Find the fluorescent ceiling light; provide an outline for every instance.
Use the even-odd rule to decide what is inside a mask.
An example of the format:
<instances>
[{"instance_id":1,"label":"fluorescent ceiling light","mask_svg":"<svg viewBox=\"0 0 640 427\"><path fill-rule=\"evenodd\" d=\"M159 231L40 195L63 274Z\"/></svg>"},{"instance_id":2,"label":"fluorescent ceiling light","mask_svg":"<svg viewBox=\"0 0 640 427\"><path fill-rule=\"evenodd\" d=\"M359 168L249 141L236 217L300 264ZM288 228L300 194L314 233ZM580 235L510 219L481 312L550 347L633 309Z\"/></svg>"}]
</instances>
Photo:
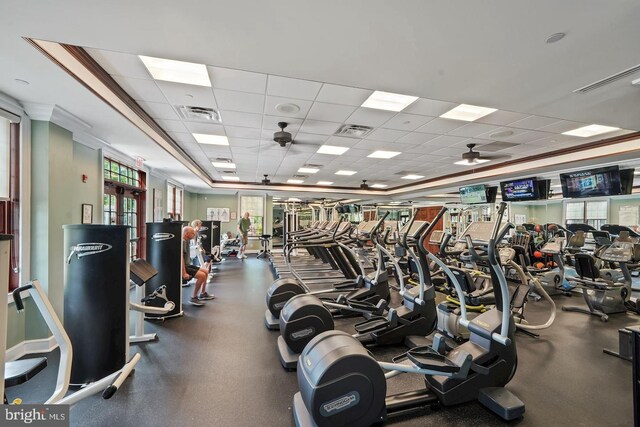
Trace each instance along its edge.
<instances>
[{"instance_id":1,"label":"fluorescent ceiling light","mask_svg":"<svg viewBox=\"0 0 640 427\"><path fill-rule=\"evenodd\" d=\"M373 158L389 159L401 154L401 152L383 151L376 151L366 157Z\"/></svg>"},{"instance_id":2,"label":"fluorescent ceiling light","mask_svg":"<svg viewBox=\"0 0 640 427\"><path fill-rule=\"evenodd\" d=\"M586 126L582 127L569 131L561 133L564 135L582 137L589 137L598 135L614 131L621 129L617 127L602 126L602 125L593 124Z\"/></svg>"},{"instance_id":3,"label":"fluorescent ceiling light","mask_svg":"<svg viewBox=\"0 0 640 427\"><path fill-rule=\"evenodd\" d=\"M418 99L418 97L379 91L375 91L360 107L384 110L399 112Z\"/></svg>"},{"instance_id":4,"label":"fluorescent ceiling light","mask_svg":"<svg viewBox=\"0 0 640 427\"><path fill-rule=\"evenodd\" d=\"M288 178L287 183L294 184L300 184L304 183L304 180L294 179L289 179Z\"/></svg>"},{"instance_id":5,"label":"fluorescent ceiling light","mask_svg":"<svg viewBox=\"0 0 640 427\"><path fill-rule=\"evenodd\" d=\"M471 160L465 159L455 162L454 163L454 164L466 166L471 166L480 164L485 163L491 161L488 159L477 158Z\"/></svg>"},{"instance_id":6,"label":"fluorescent ceiling light","mask_svg":"<svg viewBox=\"0 0 640 427\"><path fill-rule=\"evenodd\" d=\"M236 167L235 163L219 162L212 162L212 164L215 168L226 169L236 169Z\"/></svg>"},{"instance_id":7,"label":"fluorescent ceiling light","mask_svg":"<svg viewBox=\"0 0 640 427\"><path fill-rule=\"evenodd\" d=\"M553 185L550 187L555 188L559 188L563 186L560 184L555 184L557 185Z\"/></svg>"},{"instance_id":8,"label":"fluorescent ceiling light","mask_svg":"<svg viewBox=\"0 0 640 427\"><path fill-rule=\"evenodd\" d=\"M221 135L202 134L192 133L197 142L201 144L215 145L219 145L228 146L229 144L227 136Z\"/></svg>"},{"instance_id":9,"label":"fluorescent ceiling light","mask_svg":"<svg viewBox=\"0 0 640 427\"><path fill-rule=\"evenodd\" d=\"M155 80L159 80L201 86L211 87L211 83L209 77L206 66L201 64L172 60L145 56L139 56L139 57L151 75Z\"/></svg>"},{"instance_id":10,"label":"fluorescent ceiling light","mask_svg":"<svg viewBox=\"0 0 640 427\"><path fill-rule=\"evenodd\" d=\"M340 170L335 173L337 175L344 175L349 176L353 175L357 173L356 171L344 170Z\"/></svg>"},{"instance_id":11,"label":"fluorescent ceiling light","mask_svg":"<svg viewBox=\"0 0 640 427\"><path fill-rule=\"evenodd\" d=\"M443 118L458 120L467 121L471 122L483 117L496 111L498 109L476 106L465 104L461 104L456 107L441 115L440 117Z\"/></svg>"},{"instance_id":12,"label":"fluorescent ceiling light","mask_svg":"<svg viewBox=\"0 0 640 427\"><path fill-rule=\"evenodd\" d=\"M298 173L305 173L314 174L318 172L319 170L318 168L302 167L298 169Z\"/></svg>"},{"instance_id":13,"label":"fluorescent ceiling light","mask_svg":"<svg viewBox=\"0 0 640 427\"><path fill-rule=\"evenodd\" d=\"M221 178L225 181L240 181L240 179L239 177L231 176L224 176Z\"/></svg>"},{"instance_id":14,"label":"fluorescent ceiling light","mask_svg":"<svg viewBox=\"0 0 640 427\"><path fill-rule=\"evenodd\" d=\"M279 197L273 197L273 200L276 201L282 199Z\"/></svg>"},{"instance_id":15,"label":"fluorescent ceiling light","mask_svg":"<svg viewBox=\"0 0 640 427\"><path fill-rule=\"evenodd\" d=\"M388 204L394 205L397 205L403 203L399 201L393 201Z\"/></svg>"},{"instance_id":16,"label":"fluorescent ceiling light","mask_svg":"<svg viewBox=\"0 0 640 427\"><path fill-rule=\"evenodd\" d=\"M410 175L403 176L402 179L414 180L417 179L423 178L425 177L420 175L414 174L408 174Z\"/></svg>"},{"instance_id":17,"label":"fluorescent ceiling light","mask_svg":"<svg viewBox=\"0 0 640 427\"><path fill-rule=\"evenodd\" d=\"M317 185L324 185L328 186L333 184L333 182L329 181L319 181L318 180Z\"/></svg>"},{"instance_id":18,"label":"fluorescent ceiling light","mask_svg":"<svg viewBox=\"0 0 640 427\"><path fill-rule=\"evenodd\" d=\"M339 155L341 155L350 149L348 147L344 147L327 145L323 145L318 149L317 153L322 154Z\"/></svg>"},{"instance_id":19,"label":"fluorescent ceiling light","mask_svg":"<svg viewBox=\"0 0 640 427\"><path fill-rule=\"evenodd\" d=\"M385 184L381 184L377 183L378 184L373 184L369 187L374 188L385 188L389 185Z\"/></svg>"},{"instance_id":20,"label":"fluorescent ceiling light","mask_svg":"<svg viewBox=\"0 0 640 427\"><path fill-rule=\"evenodd\" d=\"M634 171L634 175L640 175L640 171Z\"/></svg>"},{"instance_id":21,"label":"fluorescent ceiling light","mask_svg":"<svg viewBox=\"0 0 640 427\"><path fill-rule=\"evenodd\" d=\"M297 198L296 198L291 197L287 199L287 201L292 202L301 202L301 199Z\"/></svg>"}]
</instances>

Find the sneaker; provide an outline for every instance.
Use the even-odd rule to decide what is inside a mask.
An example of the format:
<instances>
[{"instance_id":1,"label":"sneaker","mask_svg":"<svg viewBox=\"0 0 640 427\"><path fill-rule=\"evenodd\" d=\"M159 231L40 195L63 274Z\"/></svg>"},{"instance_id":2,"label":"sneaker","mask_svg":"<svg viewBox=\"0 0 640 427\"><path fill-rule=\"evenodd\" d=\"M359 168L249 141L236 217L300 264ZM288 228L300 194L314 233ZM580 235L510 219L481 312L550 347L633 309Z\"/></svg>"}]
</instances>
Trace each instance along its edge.
<instances>
[{"instance_id":1,"label":"sneaker","mask_svg":"<svg viewBox=\"0 0 640 427\"><path fill-rule=\"evenodd\" d=\"M241 254L239 257L239 258L244 259L248 258L247 257L245 254Z\"/></svg>"},{"instance_id":2,"label":"sneaker","mask_svg":"<svg viewBox=\"0 0 640 427\"><path fill-rule=\"evenodd\" d=\"M204 302L203 304L198 298L194 297L193 297L189 299L189 304L196 306L204 306Z\"/></svg>"},{"instance_id":3,"label":"sneaker","mask_svg":"<svg viewBox=\"0 0 640 427\"><path fill-rule=\"evenodd\" d=\"M211 294L206 293L208 292L204 292L200 294L198 298L200 300L211 300L215 298L215 295Z\"/></svg>"},{"instance_id":4,"label":"sneaker","mask_svg":"<svg viewBox=\"0 0 640 427\"><path fill-rule=\"evenodd\" d=\"M183 281L182 283L182 287L189 287L190 285L190 281Z\"/></svg>"}]
</instances>

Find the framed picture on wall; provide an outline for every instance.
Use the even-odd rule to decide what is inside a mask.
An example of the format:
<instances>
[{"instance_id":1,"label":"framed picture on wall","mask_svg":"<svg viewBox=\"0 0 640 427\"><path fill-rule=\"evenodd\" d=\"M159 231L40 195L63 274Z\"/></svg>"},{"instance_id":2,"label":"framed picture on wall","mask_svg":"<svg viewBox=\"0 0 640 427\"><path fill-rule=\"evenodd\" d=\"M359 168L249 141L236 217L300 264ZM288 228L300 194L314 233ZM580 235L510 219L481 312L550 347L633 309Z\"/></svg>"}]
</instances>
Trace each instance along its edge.
<instances>
[{"instance_id":1,"label":"framed picture on wall","mask_svg":"<svg viewBox=\"0 0 640 427\"><path fill-rule=\"evenodd\" d=\"M225 222L229 222L230 214L230 208L207 208L207 220Z\"/></svg>"},{"instance_id":2,"label":"framed picture on wall","mask_svg":"<svg viewBox=\"0 0 640 427\"><path fill-rule=\"evenodd\" d=\"M93 205L91 204L82 204L82 218L81 223L84 224L91 224L93 219Z\"/></svg>"}]
</instances>

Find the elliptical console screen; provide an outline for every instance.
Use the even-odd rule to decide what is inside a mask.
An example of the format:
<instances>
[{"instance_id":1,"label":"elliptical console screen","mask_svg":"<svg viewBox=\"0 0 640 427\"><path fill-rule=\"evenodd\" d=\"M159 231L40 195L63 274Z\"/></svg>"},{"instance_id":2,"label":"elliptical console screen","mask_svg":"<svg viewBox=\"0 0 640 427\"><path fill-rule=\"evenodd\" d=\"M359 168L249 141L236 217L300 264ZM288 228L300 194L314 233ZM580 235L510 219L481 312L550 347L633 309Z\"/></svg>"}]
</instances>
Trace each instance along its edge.
<instances>
[{"instance_id":1,"label":"elliptical console screen","mask_svg":"<svg viewBox=\"0 0 640 427\"><path fill-rule=\"evenodd\" d=\"M486 187L483 183L479 185L475 185L462 187L459 188L460 198L462 204L476 204L487 203Z\"/></svg>"},{"instance_id":2,"label":"elliptical console screen","mask_svg":"<svg viewBox=\"0 0 640 427\"><path fill-rule=\"evenodd\" d=\"M568 198L579 198L618 195L621 193L621 188L619 170L618 166L612 166L603 168L574 172L560 175L563 197Z\"/></svg>"},{"instance_id":3,"label":"elliptical console screen","mask_svg":"<svg viewBox=\"0 0 640 427\"><path fill-rule=\"evenodd\" d=\"M528 178L514 181L501 182L500 185L503 201L509 201L534 200L538 199L538 186L535 178Z\"/></svg>"}]
</instances>

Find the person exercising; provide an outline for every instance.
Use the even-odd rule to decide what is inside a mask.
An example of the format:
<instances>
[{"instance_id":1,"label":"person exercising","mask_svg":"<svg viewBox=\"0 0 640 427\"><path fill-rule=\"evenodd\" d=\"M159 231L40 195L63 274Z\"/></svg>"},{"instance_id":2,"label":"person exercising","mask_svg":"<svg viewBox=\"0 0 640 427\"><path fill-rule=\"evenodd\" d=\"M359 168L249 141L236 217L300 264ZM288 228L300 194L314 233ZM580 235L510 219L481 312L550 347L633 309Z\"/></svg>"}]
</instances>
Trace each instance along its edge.
<instances>
[{"instance_id":1,"label":"person exercising","mask_svg":"<svg viewBox=\"0 0 640 427\"><path fill-rule=\"evenodd\" d=\"M183 228L182 235L182 278L185 280L190 280L195 277L196 281L192 295L189 301L190 304L199 307L204 305L202 301L214 299L215 296L206 292L206 282L208 274L208 266L203 266L203 268L191 264L190 249L190 241L195 238L196 233L192 226L187 226Z\"/></svg>"},{"instance_id":2,"label":"person exercising","mask_svg":"<svg viewBox=\"0 0 640 427\"><path fill-rule=\"evenodd\" d=\"M250 212L245 212L243 217L238 221L238 225L237 227L238 231L241 235L241 245L238 257L240 259L246 259L247 257L245 254L246 246L248 242L248 233L251 225L250 216Z\"/></svg>"}]
</instances>

